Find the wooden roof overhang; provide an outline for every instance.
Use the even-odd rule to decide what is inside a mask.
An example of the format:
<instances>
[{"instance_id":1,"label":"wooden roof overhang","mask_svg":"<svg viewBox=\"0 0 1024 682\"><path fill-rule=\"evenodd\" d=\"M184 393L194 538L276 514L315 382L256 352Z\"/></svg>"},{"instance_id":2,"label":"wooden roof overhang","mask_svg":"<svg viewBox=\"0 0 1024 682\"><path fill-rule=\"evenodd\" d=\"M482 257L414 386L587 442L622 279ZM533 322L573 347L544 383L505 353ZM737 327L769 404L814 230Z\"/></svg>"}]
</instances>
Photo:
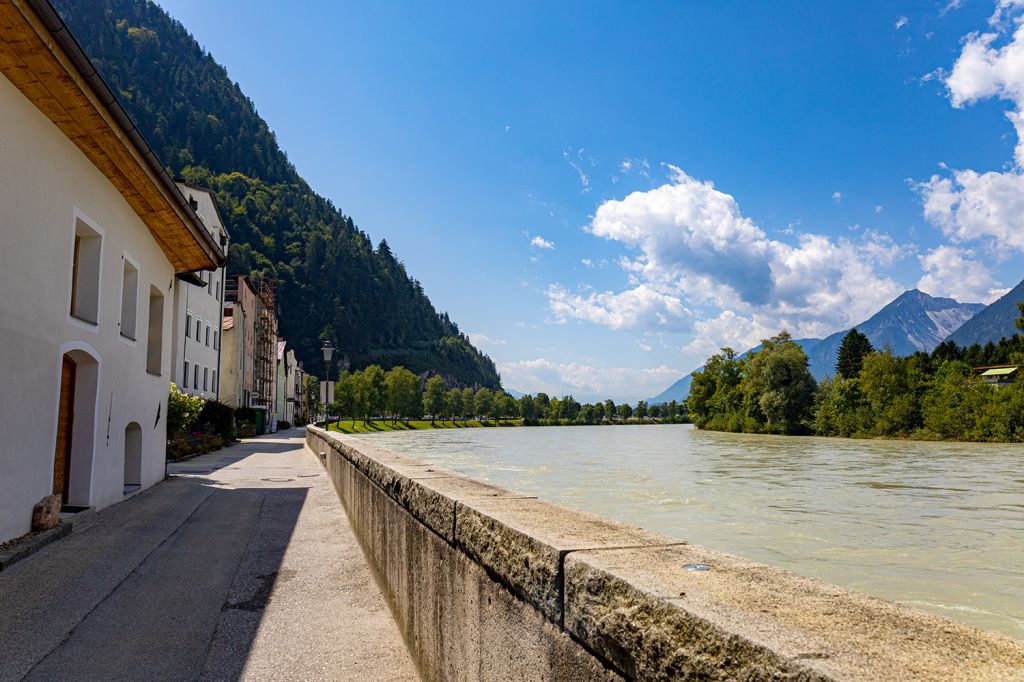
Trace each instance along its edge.
<instances>
[{"instance_id":1,"label":"wooden roof overhang","mask_svg":"<svg viewBox=\"0 0 1024 682\"><path fill-rule=\"evenodd\" d=\"M224 252L188 203L113 94L100 77L63 22L46 0L0 0L0 72L61 130L112 183L144 223L177 272L215 269L226 262Z\"/></svg>"}]
</instances>

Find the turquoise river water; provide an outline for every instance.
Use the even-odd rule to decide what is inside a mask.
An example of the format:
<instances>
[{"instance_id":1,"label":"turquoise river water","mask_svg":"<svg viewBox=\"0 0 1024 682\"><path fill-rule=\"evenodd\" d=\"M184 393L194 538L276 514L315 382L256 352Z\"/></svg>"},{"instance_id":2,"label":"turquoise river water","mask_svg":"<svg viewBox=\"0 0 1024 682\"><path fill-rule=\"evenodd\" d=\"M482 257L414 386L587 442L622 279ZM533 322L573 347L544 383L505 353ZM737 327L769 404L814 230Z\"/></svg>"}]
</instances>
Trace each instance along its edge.
<instances>
[{"instance_id":1,"label":"turquoise river water","mask_svg":"<svg viewBox=\"0 0 1024 682\"><path fill-rule=\"evenodd\" d=\"M518 491L842 585L1024 640L1024 446L1017 444L968 444L783 437L704 432L682 425L502 428L472 428L371 434L359 437L431 463Z\"/></svg>"}]
</instances>

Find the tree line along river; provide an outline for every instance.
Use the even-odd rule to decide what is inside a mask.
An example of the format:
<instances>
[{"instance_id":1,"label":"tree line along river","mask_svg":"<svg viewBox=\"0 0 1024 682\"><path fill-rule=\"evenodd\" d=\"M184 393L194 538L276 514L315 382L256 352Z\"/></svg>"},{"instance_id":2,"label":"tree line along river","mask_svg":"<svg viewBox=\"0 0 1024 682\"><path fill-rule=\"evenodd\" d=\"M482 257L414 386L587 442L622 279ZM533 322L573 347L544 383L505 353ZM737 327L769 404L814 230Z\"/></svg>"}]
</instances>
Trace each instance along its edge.
<instances>
[{"instance_id":1,"label":"tree line along river","mask_svg":"<svg viewBox=\"0 0 1024 682\"><path fill-rule=\"evenodd\" d=\"M661 426L497 428L391 432L359 436L388 448L508 488L790 570L1018 638L1024 638L1024 445L1008 444L889 441L753 435L700 431L686 425Z\"/></svg>"}]
</instances>

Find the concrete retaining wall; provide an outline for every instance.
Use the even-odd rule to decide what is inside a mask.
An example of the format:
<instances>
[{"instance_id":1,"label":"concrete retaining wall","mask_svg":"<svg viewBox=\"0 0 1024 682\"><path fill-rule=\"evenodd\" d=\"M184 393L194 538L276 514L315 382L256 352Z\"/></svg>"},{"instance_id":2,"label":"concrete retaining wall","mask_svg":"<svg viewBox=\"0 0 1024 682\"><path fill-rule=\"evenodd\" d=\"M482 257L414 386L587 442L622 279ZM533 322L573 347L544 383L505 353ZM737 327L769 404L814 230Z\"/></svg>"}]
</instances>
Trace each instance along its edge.
<instances>
[{"instance_id":1,"label":"concrete retaining wall","mask_svg":"<svg viewBox=\"0 0 1024 682\"><path fill-rule=\"evenodd\" d=\"M309 427L306 442L321 458L425 680L791 679L808 680L953 679L1024 679L1024 643L783 571L521 495L441 469L349 437ZM687 570L696 565L710 566L710 570Z\"/></svg>"}]
</instances>

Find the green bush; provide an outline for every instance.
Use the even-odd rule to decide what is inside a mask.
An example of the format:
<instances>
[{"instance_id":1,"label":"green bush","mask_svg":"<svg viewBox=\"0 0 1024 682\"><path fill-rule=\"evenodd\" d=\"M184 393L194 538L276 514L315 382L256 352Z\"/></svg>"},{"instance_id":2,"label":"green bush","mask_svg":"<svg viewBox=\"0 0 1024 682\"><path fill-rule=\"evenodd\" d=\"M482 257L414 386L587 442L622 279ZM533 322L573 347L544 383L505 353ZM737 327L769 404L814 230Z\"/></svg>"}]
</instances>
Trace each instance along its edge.
<instances>
[{"instance_id":1,"label":"green bush","mask_svg":"<svg viewBox=\"0 0 1024 682\"><path fill-rule=\"evenodd\" d=\"M235 439L236 435L235 409L223 403L212 400L206 400L196 421L202 431L212 434L217 434L225 441L229 442Z\"/></svg>"},{"instance_id":2,"label":"green bush","mask_svg":"<svg viewBox=\"0 0 1024 682\"><path fill-rule=\"evenodd\" d=\"M197 421L204 406L203 398L196 396L192 396L181 391L175 384L171 383L168 403L167 418L167 435L169 439L179 433L187 433Z\"/></svg>"},{"instance_id":3,"label":"green bush","mask_svg":"<svg viewBox=\"0 0 1024 682\"><path fill-rule=\"evenodd\" d=\"M285 430L289 429L293 426L289 421L285 420L278 420L278 430Z\"/></svg>"}]
</instances>

